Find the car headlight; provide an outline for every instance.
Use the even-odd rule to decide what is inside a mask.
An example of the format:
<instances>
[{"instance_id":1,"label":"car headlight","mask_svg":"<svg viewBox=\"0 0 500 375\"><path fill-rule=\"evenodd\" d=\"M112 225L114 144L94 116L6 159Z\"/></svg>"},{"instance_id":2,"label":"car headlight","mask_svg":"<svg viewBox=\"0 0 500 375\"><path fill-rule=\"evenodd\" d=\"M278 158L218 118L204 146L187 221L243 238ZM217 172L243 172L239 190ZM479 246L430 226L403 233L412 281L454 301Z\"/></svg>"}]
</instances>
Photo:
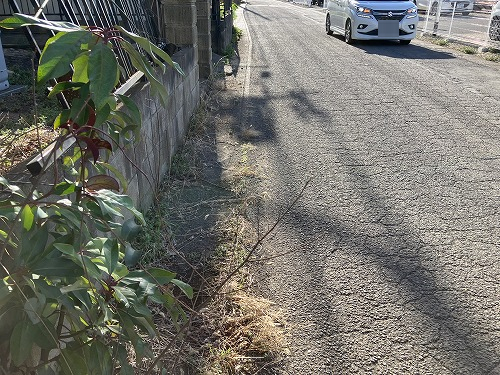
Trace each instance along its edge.
<instances>
[{"instance_id":1,"label":"car headlight","mask_svg":"<svg viewBox=\"0 0 500 375\"><path fill-rule=\"evenodd\" d=\"M416 7L412 7L412 8L407 9L407 18L413 18L417 16L418 14L418 9Z\"/></svg>"},{"instance_id":2,"label":"car headlight","mask_svg":"<svg viewBox=\"0 0 500 375\"><path fill-rule=\"evenodd\" d=\"M356 12L357 16L365 18L370 18L372 13L372 10L369 8L358 6L356 8Z\"/></svg>"}]
</instances>

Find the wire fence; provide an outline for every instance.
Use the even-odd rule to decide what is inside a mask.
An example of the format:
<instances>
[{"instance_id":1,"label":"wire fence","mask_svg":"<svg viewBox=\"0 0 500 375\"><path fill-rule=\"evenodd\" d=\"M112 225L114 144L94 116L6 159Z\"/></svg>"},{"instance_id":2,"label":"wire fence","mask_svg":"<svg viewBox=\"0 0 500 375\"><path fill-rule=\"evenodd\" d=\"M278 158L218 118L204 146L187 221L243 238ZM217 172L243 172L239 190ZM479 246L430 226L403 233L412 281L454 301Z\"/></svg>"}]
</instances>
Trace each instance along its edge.
<instances>
[{"instance_id":1,"label":"wire fence","mask_svg":"<svg viewBox=\"0 0 500 375\"><path fill-rule=\"evenodd\" d=\"M418 28L421 33L433 35L445 39L451 39L475 45L497 48L500 48L500 38L498 34L498 22L496 17L500 18L500 14L497 15L492 13L496 3L496 0L478 2L458 0L459 1L440 1L436 0L423 9L419 5L420 15L420 19ZM466 7L467 2L471 5Z\"/></svg>"},{"instance_id":2,"label":"wire fence","mask_svg":"<svg viewBox=\"0 0 500 375\"><path fill-rule=\"evenodd\" d=\"M31 15L41 19L56 21L68 21L81 26L96 26L104 28L108 28L119 25L135 33L147 38L154 43L161 46L164 41L161 34L162 15L161 6L158 0L24 0L0 0L0 17L4 18L14 13L21 13ZM136 72L129 59L127 54L116 45L117 54L124 71L121 78L124 83ZM44 39L37 38L33 28L23 28L29 42L39 54L43 48Z\"/></svg>"}]
</instances>

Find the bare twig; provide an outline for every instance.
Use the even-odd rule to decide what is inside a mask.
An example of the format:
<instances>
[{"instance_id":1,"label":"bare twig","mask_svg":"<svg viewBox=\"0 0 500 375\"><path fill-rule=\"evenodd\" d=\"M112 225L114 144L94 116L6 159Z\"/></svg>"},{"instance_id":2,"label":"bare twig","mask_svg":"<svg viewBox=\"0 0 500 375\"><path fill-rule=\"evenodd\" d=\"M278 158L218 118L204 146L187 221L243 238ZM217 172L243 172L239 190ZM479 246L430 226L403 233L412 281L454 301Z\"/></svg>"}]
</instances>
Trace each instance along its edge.
<instances>
[{"instance_id":1,"label":"bare twig","mask_svg":"<svg viewBox=\"0 0 500 375\"><path fill-rule=\"evenodd\" d=\"M243 261L231 272L229 274L214 290L214 294L217 294L232 277L239 272L244 265L248 263L249 260L262 243L275 229L287 215L295 205L302 196L309 183L311 182L311 179L308 179L302 188L299 193L291 203L280 216L279 216L271 227L271 228L266 231L263 236L260 237L250 250Z\"/></svg>"}]
</instances>

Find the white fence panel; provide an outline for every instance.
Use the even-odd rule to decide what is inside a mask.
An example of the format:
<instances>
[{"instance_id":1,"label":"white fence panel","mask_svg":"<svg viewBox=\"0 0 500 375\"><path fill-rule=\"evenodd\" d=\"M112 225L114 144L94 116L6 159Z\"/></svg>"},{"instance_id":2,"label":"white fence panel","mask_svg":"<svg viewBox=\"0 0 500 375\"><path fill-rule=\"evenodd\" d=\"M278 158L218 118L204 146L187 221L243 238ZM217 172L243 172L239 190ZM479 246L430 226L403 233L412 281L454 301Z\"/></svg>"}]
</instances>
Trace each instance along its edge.
<instances>
[{"instance_id":1,"label":"white fence panel","mask_svg":"<svg viewBox=\"0 0 500 375\"><path fill-rule=\"evenodd\" d=\"M497 39L491 31L496 27L496 18L493 20L492 10L495 6L497 0L487 0L475 3L472 9L464 9L466 1L460 0L453 1L437 0L432 0L429 7L425 5L426 11L422 13L422 8L421 3L418 3L420 14L420 21L418 27L420 32L426 34L431 34L442 38L455 40L476 45L488 47L500 48L500 40L493 40Z\"/></svg>"}]
</instances>

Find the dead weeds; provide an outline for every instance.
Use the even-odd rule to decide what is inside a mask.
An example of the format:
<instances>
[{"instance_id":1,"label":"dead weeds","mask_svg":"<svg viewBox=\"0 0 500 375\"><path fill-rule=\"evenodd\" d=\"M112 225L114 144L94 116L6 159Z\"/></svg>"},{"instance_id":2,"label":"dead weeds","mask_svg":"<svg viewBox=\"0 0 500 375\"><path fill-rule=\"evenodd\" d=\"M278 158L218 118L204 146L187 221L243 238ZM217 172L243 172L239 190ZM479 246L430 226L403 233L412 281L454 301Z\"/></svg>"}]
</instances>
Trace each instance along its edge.
<instances>
[{"instance_id":1,"label":"dead weeds","mask_svg":"<svg viewBox=\"0 0 500 375\"><path fill-rule=\"evenodd\" d=\"M276 374L277 363L286 355L287 342L284 332L285 321L279 309L266 299L256 296L252 291L252 276L246 266L242 265L257 240L255 228L246 217L247 209L258 199L250 194L250 180L259 177L251 159L254 146L249 142L241 145L230 130L238 116L223 116L218 109L234 101L223 78L211 81L200 110L196 115L184 145L173 161L171 176L167 179L153 211L148 216L148 228L137 245L149 248L148 261L177 272L179 278L190 283L197 292L193 301L183 301L187 320L181 336L161 307L154 309L160 335L149 343L156 356L161 355L163 374L200 374L213 375L236 374ZM150 363L137 364L137 373L145 373Z\"/></svg>"},{"instance_id":2,"label":"dead weeds","mask_svg":"<svg viewBox=\"0 0 500 375\"><path fill-rule=\"evenodd\" d=\"M228 285L229 293L224 293L217 297L212 304L200 312L206 327L211 334L206 342L200 349L200 353L205 362L203 372L208 375L225 374L274 374L273 366L285 355L286 341L283 334L284 322L283 314L268 300L251 295L242 291L238 292L238 284L233 282Z\"/></svg>"},{"instance_id":3,"label":"dead weeds","mask_svg":"<svg viewBox=\"0 0 500 375\"><path fill-rule=\"evenodd\" d=\"M61 108L57 100L47 98L45 87L34 88L35 74L35 67L34 54L29 50L6 48L4 52L9 72L9 85L17 85L25 87L21 91L8 95L0 97L0 175L3 175L16 166L43 149L58 136L52 128L52 123Z\"/></svg>"}]
</instances>

